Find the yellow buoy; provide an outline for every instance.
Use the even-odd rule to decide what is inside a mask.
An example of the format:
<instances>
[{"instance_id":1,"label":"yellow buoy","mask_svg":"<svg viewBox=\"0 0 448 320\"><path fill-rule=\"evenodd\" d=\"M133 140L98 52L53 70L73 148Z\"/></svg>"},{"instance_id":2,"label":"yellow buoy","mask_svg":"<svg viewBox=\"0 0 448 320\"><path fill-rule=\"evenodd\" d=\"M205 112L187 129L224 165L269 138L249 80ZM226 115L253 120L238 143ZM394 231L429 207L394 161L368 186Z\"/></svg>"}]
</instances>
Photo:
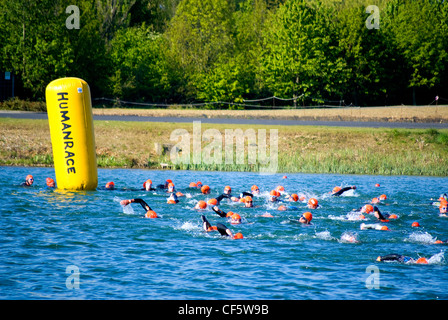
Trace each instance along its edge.
<instances>
[{"instance_id":1,"label":"yellow buoy","mask_svg":"<svg viewBox=\"0 0 448 320\"><path fill-rule=\"evenodd\" d=\"M46 99L47 109L53 152L55 174L58 188L69 190L92 190L96 189L98 182L97 168L94 133L90 91L88 84L84 80L77 78L62 78L53 81L46 87Z\"/></svg>"}]
</instances>

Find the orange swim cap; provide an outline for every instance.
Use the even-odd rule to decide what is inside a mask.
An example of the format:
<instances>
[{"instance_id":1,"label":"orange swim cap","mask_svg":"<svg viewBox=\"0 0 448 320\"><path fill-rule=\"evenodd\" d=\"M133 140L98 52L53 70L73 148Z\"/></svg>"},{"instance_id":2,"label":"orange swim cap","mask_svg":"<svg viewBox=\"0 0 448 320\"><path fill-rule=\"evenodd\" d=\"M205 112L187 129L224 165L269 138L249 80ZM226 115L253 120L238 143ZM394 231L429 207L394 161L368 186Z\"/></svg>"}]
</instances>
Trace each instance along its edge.
<instances>
[{"instance_id":1,"label":"orange swim cap","mask_svg":"<svg viewBox=\"0 0 448 320\"><path fill-rule=\"evenodd\" d=\"M179 191L179 192L176 193L176 196L180 197L185 195L183 193Z\"/></svg>"},{"instance_id":2,"label":"orange swim cap","mask_svg":"<svg viewBox=\"0 0 448 320\"><path fill-rule=\"evenodd\" d=\"M47 177L49 178L46 178L46 183L48 187L55 187L55 181L51 178Z\"/></svg>"},{"instance_id":3,"label":"orange swim cap","mask_svg":"<svg viewBox=\"0 0 448 320\"><path fill-rule=\"evenodd\" d=\"M383 194L378 198L381 200L386 200L387 198L388 197L384 194Z\"/></svg>"},{"instance_id":4,"label":"orange swim cap","mask_svg":"<svg viewBox=\"0 0 448 320\"><path fill-rule=\"evenodd\" d=\"M386 226L383 226L379 229L385 231L389 230L390 229Z\"/></svg>"},{"instance_id":5,"label":"orange swim cap","mask_svg":"<svg viewBox=\"0 0 448 320\"><path fill-rule=\"evenodd\" d=\"M279 211L286 211L287 210L286 206L282 205L281 204L278 208Z\"/></svg>"},{"instance_id":6,"label":"orange swim cap","mask_svg":"<svg viewBox=\"0 0 448 320\"><path fill-rule=\"evenodd\" d=\"M166 201L168 202L166 203L171 204L176 204L176 201L171 199L170 199Z\"/></svg>"},{"instance_id":7,"label":"orange swim cap","mask_svg":"<svg viewBox=\"0 0 448 320\"><path fill-rule=\"evenodd\" d=\"M277 190L271 190L270 195L273 196L277 197L281 195L280 194Z\"/></svg>"},{"instance_id":8,"label":"orange swim cap","mask_svg":"<svg viewBox=\"0 0 448 320\"><path fill-rule=\"evenodd\" d=\"M156 218L158 217L156 213L157 212L152 211L154 210L150 210L146 212L145 217L148 218Z\"/></svg>"},{"instance_id":9,"label":"orange swim cap","mask_svg":"<svg viewBox=\"0 0 448 320\"><path fill-rule=\"evenodd\" d=\"M243 239L244 238L242 234L242 233L239 232L235 234L233 238L234 239Z\"/></svg>"},{"instance_id":10,"label":"orange swim cap","mask_svg":"<svg viewBox=\"0 0 448 320\"><path fill-rule=\"evenodd\" d=\"M227 191L231 192L231 187L230 186L226 186L224 189L224 191L229 190Z\"/></svg>"},{"instance_id":11,"label":"orange swim cap","mask_svg":"<svg viewBox=\"0 0 448 320\"><path fill-rule=\"evenodd\" d=\"M213 231L217 231L217 229L218 231L217 226L210 226L207 230L208 232Z\"/></svg>"},{"instance_id":12,"label":"orange swim cap","mask_svg":"<svg viewBox=\"0 0 448 320\"><path fill-rule=\"evenodd\" d=\"M172 183L174 182L170 179L167 179L166 182L168 183Z\"/></svg>"},{"instance_id":13,"label":"orange swim cap","mask_svg":"<svg viewBox=\"0 0 448 320\"><path fill-rule=\"evenodd\" d=\"M231 218L231 224L237 224L241 223L241 216L238 214L236 213L232 215Z\"/></svg>"},{"instance_id":14,"label":"orange swim cap","mask_svg":"<svg viewBox=\"0 0 448 320\"><path fill-rule=\"evenodd\" d=\"M114 189L114 182L108 182L105 187L107 189Z\"/></svg>"},{"instance_id":15,"label":"orange swim cap","mask_svg":"<svg viewBox=\"0 0 448 320\"><path fill-rule=\"evenodd\" d=\"M251 187L251 191L255 191L258 190L259 192L259 190L258 186L254 185Z\"/></svg>"},{"instance_id":16,"label":"orange swim cap","mask_svg":"<svg viewBox=\"0 0 448 320\"><path fill-rule=\"evenodd\" d=\"M372 212L374 211L372 210L374 210L372 205L368 204L364 206L363 206L362 210L360 210L368 214Z\"/></svg>"},{"instance_id":17,"label":"orange swim cap","mask_svg":"<svg viewBox=\"0 0 448 320\"><path fill-rule=\"evenodd\" d=\"M311 198L310 200L309 198L308 205L311 206L312 208L316 208L318 206L318 202L317 199L313 198Z\"/></svg>"},{"instance_id":18,"label":"orange swim cap","mask_svg":"<svg viewBox=\"0 0 448 320\"><path fill-rule=\"evenodd\" d=\"M218 202L217 199L213 198L210 199L206 202L210 205L217 205Z\"/></svg>"},{"instance_id":19,"label":"orange swim cap","mask_svg":"<svg viewBox=\"0 0 448 320\"><path fill-rule=\"evenodd\" d=\"M311 212L306 212L301 215L306 219L308 223L310 223L312 219L312 215Z\"/></svg>"},{"instance_id":20,"label":"orange swim cap","mask_svg":"<svg viewBox=\"0 0 448 320\"><path fill-rule=\"evenodd\" d=\"M441 240L437 240L433 243L436 244L443 244L443 241Z\"/></svg>"},{"instance_id":21,"label":"orange swim cap","mask_svg":"<svg viewBox=\"0 0 448 320\"><path fill-rule=\"evenodd\" d=\"M198 181L197 183L196 181L196 185L198 188L202 187L202 182Z\"/></svg>"},{"instance_id":22,"label":"orange swim cap","mask_svg":"<svg viewBox=\"0 0 448 320\"><path fill-rule=\"evenodd\" d=\"M25 180L33 179L34 180L33 176L29 174L30 175L27 175Z\"/></svg>"},{"instance_id":23,"label":"orange swim cap","mask_svg":"<svg viewBox=\"0 0 448 320\"><path fill-rule=\"evenodd\" d=\"M418 264L428 264L428 262L426 258L422 257L421 257L415 262Z\"/></svg>"},{"instance_id":24,"label":"orange swim cap","mask_svg":"<svg viewBox=\"0 0 448 320\"><path fill-rule=\"evenodd\" d=\"M231 211L228 211L226 215L227 218L232 216L233 215L235 214Z\"/></svg>"},{"instance_id":25,"label":"orange swim cap","mask_svg":"<svg viewBox=\"0 0 448 320\"><path fill-rule=\"evenodd\" d=\"M376 197L374 197L371 202L371 203L375 203L374 204L379 202L379 199Z\"/></svg>"},{"instance_id":26,"label":"orange swim cap","mask_svg":"<svg viewBox=\"0 0 448 320\"><path fill-rule=\"evenodd\" d=\"M448 201L444 199L443 199L441 200L440 201L440 207L447 206L448 205Z\"/></svg>"},{"instance_id":27,"label":"orange swim cap","mask_svg":"<svg viewBox=\"0 0 448 320\"><path fill-rule=\"evenodd\" d=\"M291 197L295 202L299 200L299 198L297 194L292 194Z\"/></svg>"},{"instance_id":28,"label":"orange swim cap","mask_svg":"<svg viewBox=\"0 0 448 320\"><path fill-rule=\"evenodd\" d=\"M395 214L391 214L388 218L391 219L396 219L399 217Z\"/></svg>"},{"instance_id":29,"label":"orange swim cap","mask_svg":"<svg viewBox=\"0 0 448 320\"><path fill-rule=\"evenodd\" d=\"M147 180L143 183L143 188L147 190L147 189L149 189L152 184L152 180L149 179ZM148 188L146 187L148 186Z\"/></svg>"},{"instance_id":30,"label":"orange swim cap","mask_svg":"<svg viewBox=\"0 0 448 320\"><path fill-rule=\"evenodd\" d=\"M205 185L201 187L201 191L203 194L207 194L210 193L210 187L207 185Z\"/></svg>"},{"instance_id":31,"label":"orange swim cap","mask_svg":"<svg viewBox=\"0 0 448 320\"><path fill-rule=\"evenodd\" d=\"M195 182L191 182L189 185L190 188L197 187L197 186Z\"/></svg>"},{"instance_id":32,"label":"orange swim cap","mask_svg":"<svg viewBox=\"0 0 448 320\"><path fill-rule=\"evenodd\" d=\"M281 192L285 191L284 187L280 185L281 186L279 186L275 189L280 192Z\"/></svg>"},{"instance_id":33,"label":"orange swim cap","mask_svg":"<svg viewBox=\"0 0 448 320\"><path fill-rule=\"evenodd\" d=\"M197 207L200 209L206 209L207 205L207 203L205 201L201 200L197 203Z\"/></svg>"},{"instance_id":34,"label":"orange swim cap","mask_svg":"<svg viewBox=\"0 0 448 320\"><path fill-rule=\"evenodd\" d=\"M411 226L414 227L420 227L419 223L417 222L413 222Z\"/></svg>"},{"instance_id":35,"label":"orange swim cap","mask_svg":"<svg viewBox=\"0 0 448 320\"><path fill-rule=\"evenodd\" d=\"M335 187L334 187L332 191L333 193L337 193L338 191L342 190L342 188L338 186L337 186Z\"/></svg>"},{"instance_id":36,"label":"orange swim cap","mask_svg":"<svg viewBox=\"0 0 448 320\"><path fill-rule=\"evenodd\" d=\"M300 201L305 201L306 200L306 196L305 195L301 195L299 198Z\"/></svg>"},{"instance_id":37,"label":"orange swim cap","mask_svg":"<svg viewBox=\"0 0 448 320\"><path fill-rule=\"evenodd\" d=\"M249 202L253 201L252 197L251 196L248 196L244 197L245 201L243 202Z\"/></svg>"}]
</instances>

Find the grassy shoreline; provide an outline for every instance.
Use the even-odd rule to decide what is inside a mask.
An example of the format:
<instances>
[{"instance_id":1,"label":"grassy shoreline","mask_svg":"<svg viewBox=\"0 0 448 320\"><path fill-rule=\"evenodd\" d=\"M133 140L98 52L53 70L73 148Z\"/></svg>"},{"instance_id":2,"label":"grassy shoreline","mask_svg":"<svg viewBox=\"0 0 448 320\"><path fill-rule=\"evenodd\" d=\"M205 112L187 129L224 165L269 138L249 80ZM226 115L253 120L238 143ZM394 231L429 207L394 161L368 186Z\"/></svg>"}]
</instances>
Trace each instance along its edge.
<instances>
[{"instance_id":1,"label":"grassy shoreline","mask_svg":"<svg viewBox=\"0 0 448 320\"><path fill-rule=\"evenodd\" d=\"M284 126L209 124L202 123L202 133L209 129L216 129L224 138L226 129L240 129L244 132L252 128L258 136L261 129L266 129L267 142L269 143L269 129L278 129L278 163L277 172L358 174L381 175L405 175L448 176L448 130L418 129L356 128L307 126ZM170 141L170 136L174 129L185 129L192 137L193 127L191 123L156 123L138 122L94 121L98 168L127 168L160 169L162 163L170 164L170 153L160 154L155 144L173 146L181 140ZM53 166L52 150L48 122L44 120L28 120L0 118L0 165L39 166ZM243 164L236 164L236 160L229 164L186 164L172 165L171 170L200 170L247 171L258 172L262 163L248 164L247 157L248 143L245 139L245 159ZM214 141L206 138L202 143L202 151Z\"/></svg>"}]
</instances>

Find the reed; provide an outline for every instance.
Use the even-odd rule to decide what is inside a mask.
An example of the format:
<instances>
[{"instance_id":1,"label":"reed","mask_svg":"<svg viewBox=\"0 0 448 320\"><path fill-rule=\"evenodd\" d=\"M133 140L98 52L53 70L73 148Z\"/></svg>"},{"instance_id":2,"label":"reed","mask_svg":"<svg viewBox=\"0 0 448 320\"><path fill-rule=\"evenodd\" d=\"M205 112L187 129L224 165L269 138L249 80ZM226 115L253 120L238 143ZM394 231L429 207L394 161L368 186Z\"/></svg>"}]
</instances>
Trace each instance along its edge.
<instances>
[{"instance_id":1,"label":"reed","mask_svg":"<svg viewBox=\"0 0 448 320\"><path fill-rule=\"evenodd\" d=\"M225 129L267 129L278 129L278 172L328 173L351 174L448 176L448 130L437 130L369 128L321 127L315 126L286 126L288 127L216 124L202 124L202 131L213 128L219 130L224 137ZM159 154L155 151L154 143L178 143L170 140L170 135L174 129L185 129L192 134L192 123L156 123L134 122L94 121L98 168L134 168L161 169L162 162L170 165L170 169L179 170L235 171L258 172L262 164L249 164L247 160L247 140L245 144L245 160L243 164L225 164L224 153L221 164L192 163L186 164L171 164L169 153ZM0 118L0 165L41 166L53 166L53 161L48 122L44 120L27 120ZM211 142L202 141L203 148Z\"/></svg>"}]
</instances>

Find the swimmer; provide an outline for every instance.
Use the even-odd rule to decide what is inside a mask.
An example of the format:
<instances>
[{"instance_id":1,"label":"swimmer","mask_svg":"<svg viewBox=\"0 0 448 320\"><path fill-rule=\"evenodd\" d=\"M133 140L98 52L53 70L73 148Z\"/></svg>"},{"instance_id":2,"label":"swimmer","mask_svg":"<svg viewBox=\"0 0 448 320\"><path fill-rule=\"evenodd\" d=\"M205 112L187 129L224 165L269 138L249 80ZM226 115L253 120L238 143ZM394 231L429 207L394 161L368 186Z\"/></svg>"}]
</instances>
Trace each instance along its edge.
<instances>
[{"instance_id":1,"label":"swimmer","mask_svg":"<svg viewBox=\"0 0 448 320\"><path fill-rule=\"evenodd\" d=\"M243 205L247 208L252 208L253 206L253 200L251 196L248 196L244 197L244 204L246 205Z\"/></svg>"},{"instance_id":2,"label":"swimmer","mask_svg":"<svg viewBox=\"0 0 448 320\"><path fill-rule=\"evenodd\" d=\"M312 198L310 199L309 200L307 204L308 208L312 209L316 209L320 207L317 200L318 199Z\"/></svg>"},{"instance_id":3,"label":"swimmer","mask_svg":"<svg viewBox=\"0 0 448 320\"><path fill-rule=\"evenodd\" d=\"M157 214L149 206L143 199L138 198L136 199L122 200L120 203L121 205L126 206L130 204L131 203L139 203L146 212L145 215L146 218L158 218Z\"/></svg>"},{"instance_id":4,"label":"swimmer","mask_svg":"<svg viewBox=\"0 0 448 320\"><path fill-rule=\"evenodd\" d=\"M210 192L210 187L207 185L203 185L201 188L201 192L204 194L209 194Z\"/></svg>"},{"instance_id":5,"label":"swimmer","mask_svg":"<svg viewBox=\"0 0 448 320\"><path fill-rule=\"evenodd\" d=\"M195 182L191 182L189 185L189 188L192 188L197 189L197 186Z\"/></svg>"},{"instance_id":6,"label":"swimmer","mask_svg":"<svg viewBox=\"0 0 448 320\"><path fill-rule=\"evenodd\" d=\"M258 186L257 185L253 185L251 188L252 195L253 194L259 194L260 192L260 190Z\"/></svg>"},{"instance_id":7,"label":"swimmer","mask_svg":"<svg viewBox=\"0 0 448 320\"><path fill-rule=\"evenodd\" d=\"M167 179L164 184L160 184L156 186L156 189L168 189L168 185L171 183L173 183L171 179Z\"/></svg>"},{"instance_id":8,"label":"swimmer","mask_svg":"<svg viewBox=\"0 0 448 320\"><path fill-rule=\"evenodd\" d=\"M383 226L379 224L367 224L361 223L360 228L362 230L381 230L386 231L390 229L386 226Z\"/></svg>"},{"instance_id":9,"label":"swimmer","mask_svg":"<svg viewBox=\"0 0 448 320\"><path fill-rule=\"evenodd\" d=\"M177 194L173 192L167 200L167 203L170 204L175 204L179 202Z\"/></svg>"},{"instance_id":10,"label":"swimmer","mask_svg":"<svg viewBox=\"0 0 448 320\"><path fill-rule=\"evenodd\" d=\"M312 216L311 212L306 212L301 215L301 217L297 220L293 220L293 221L308 225L310 225L311 224Z\"/></svg>"},{"instance_id":11,"label":"swimmer","mask_svg":"<svg viewBox=\"0 0 448 320\"><path fill-rule=\"evenodd\" d=\"M174 184L172 183L173 182L169 183L167 187L167 191L168 193L172 193L176 192Z\"/></svg>"},{"instance_id":12,"label":"swimmer","mask_svg":"<svg viewBox=\"0 0 448 320\"><path fill-rule=\"evenodd\" d=\"M219 222L216 226L212 226L208 221L204 215L200 215L203 222L203 227L204 231L208 232L213 231L218 231L222 237L223 236L229 237L233 239L243 239L243 235L239 232L234 235L233 234L231 230L224 225L220 223Z\"/></svg>"},{"instance_id":13,"label":"swimmer","mask_svg":"<svg viewBox=\"0 0 448 320\"><path fill-rule=\"evenodd\" d=\"M439 201L432 202L431 205L436 206L440 206L440 205L445 203L445 205L448 201L448 197L446 193L442 194L441 194L438 200Z\"/></svg>"},{"instance_id":14,"label":"swimmer","mask_svg":"<svg viewBox=\"0 0 448 320\"><path fill-rule=\"evenodd\" d=\"M332 196L339 196L343 194L345 192L349 190L356 190L356 186L352 186L350 187L344 187L346 188L336 187L334 188L331 193Z\"/></svg>"},{"instance_id":15,"label":"swimmer","mask_svg":"<svg viewBox=\"0 0 448 320\"><path fill-rule=\"evenodd\" d=\"M197 181L199 182L196 182L196 187L197 189L201 189L203 185L201 181Z\"/></svg>"},{"instance_id":16,"label":"swimmer","mask_svg":"<svg viewBox=\"0 0 448 320\"><path fill-rule=\"evenodd\" d=\"M234 202L238 202L242 199L248 196L253 197L253 194L248 192L242 192L238 197L234 196L233 196L229 193L224 193L220 195L217 197L216 198L218 202L219 204L221 200L225 198L229 199Z\"/></svg>"},{"instance_id":17,"label":"swimmer","mask_svg":"<svg viewBox=\"0 0 448 320\"><path fill-rule=\"evenodd\" d=\"M388 218L389 219L396 219L397 217L397 215L393 214L381 213L377 206L373 206L373 215L379 220L383 222L389 222Z\"/></svg>"},{"instance_id":18,"label":"swimmer","mask_svg":"<svg viewBox=\"0 0 448 320\"><path fill-rule=\"evenodd\" d=\"M55 188L55 183L54 179L47 177L46 180L46 185L51 188Z\"/></svg>"},{"instance_id":19,"label":"swimmer","mask_svg":"<svg viewBox=\"0 0 448 320\"><path fill-rule=\"evenodd\" d=\"M296 194L292 194L290 195L285 199L290 202L295 202L299 201L299 196Z\"/></svg>"},{"instance_id":20,"label":"swimmer","mask_svg":"<svg viewBox=\"0 0 448 320\"><path fill-rule=\"evenodd\" d=\"M198 202L194 208L200 210L205 210L207 207L207 203L205 201L202 200L198 201Z\"/></svg>"},{"instance_id":21,"label":"swimmer","mask_svg":"<svg viewBox=\"0 0 448 320\"><path fill-rule=\"evenodd\" d=\"M387 261L397 261L403 263L409 263L424 264L428 264L428 260L426 258L422 257L421 257L416 260L410 257L404 256L405 255L393 254L387 254L389 255L382 256L378 256L376 260L376 261L380 262Z\"/></svg>"},{"instance_id":22,"label":"swimmer","mask_svg":"<svg viewBox=\"0 0 448 320\"><path fill-rule=\"evenodd\" d=\"M27 175L25 181L26 182L21 183L21 186L31 186L33 184L34 180L33 176L31 175Z\"/></svg>"},{"instance_id":23,"label":"swimmer","mask_svg":"<svg viewBox=\"0 0 448 320\"><path fill-rule=\"evenodd\" d=\"M269 200L271 202L275 202L282 201L278 198L280 197L280 192L276 190L271 190Z\"/></svg>"},{"instance_id":24,"label":"swimmer","mask_svg":"<svg viewBox=\"0 0 448 320\"><path fill-rule=\"evenodd\" d=\"M105 188L105 189L109 190L113 190L115 189L115 185L114 182L111 181L111 182L106 183Z\"/></svg>"},{"instance_id":25,"label":"swimmer","mask_svg":"<svg viewBox=\"0 0 448 320\"><path fill-rule=\"evenodd\" d=\"M153 188L152 187L152 181L153 180L150 179L146 180L143 184L143 189L140 190L153 191L157 190Z\"/></svg>"}]
</instances>

